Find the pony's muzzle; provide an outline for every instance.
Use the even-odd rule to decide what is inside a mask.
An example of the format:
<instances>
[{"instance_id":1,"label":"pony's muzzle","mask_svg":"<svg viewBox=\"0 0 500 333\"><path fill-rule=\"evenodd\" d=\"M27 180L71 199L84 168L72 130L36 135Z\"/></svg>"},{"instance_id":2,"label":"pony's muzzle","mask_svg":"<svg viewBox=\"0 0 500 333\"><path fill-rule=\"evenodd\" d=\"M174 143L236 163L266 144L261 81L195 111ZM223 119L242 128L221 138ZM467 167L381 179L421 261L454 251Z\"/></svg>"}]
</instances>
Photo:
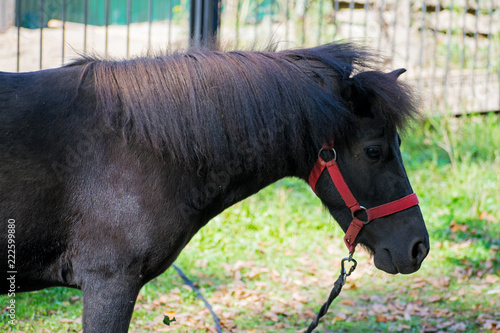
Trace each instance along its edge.
<instances>
[{"instance_id":1,"label":"pony's muzzle","mask_svg":"<svg viewBox=\"0 0 500 333\"><path fill-rule=\"evenodd\" d=\"M411 254L410 256L414 266L419 267L420 267L423 261L426 257L429 251L429 246L427 241L427 246L424 241L420 240L417 240L411 249Z\"/></svg>"},{"instance_id":2,"label":"pony's muzzle","mask_svg":"<svg viewBox=\"0 0 500 333\"><path fill-rule=\"evenodd\" d=\"M407 251L406 259L398 258L400 260L399 263L393 263L398 273L405 274L410 274L415 272L420 269L422 263L428 254L429 252L429 244L428 237L419 237L412 242L408 243L412 245L409 246Z\"/></svg>"}]
</instances>

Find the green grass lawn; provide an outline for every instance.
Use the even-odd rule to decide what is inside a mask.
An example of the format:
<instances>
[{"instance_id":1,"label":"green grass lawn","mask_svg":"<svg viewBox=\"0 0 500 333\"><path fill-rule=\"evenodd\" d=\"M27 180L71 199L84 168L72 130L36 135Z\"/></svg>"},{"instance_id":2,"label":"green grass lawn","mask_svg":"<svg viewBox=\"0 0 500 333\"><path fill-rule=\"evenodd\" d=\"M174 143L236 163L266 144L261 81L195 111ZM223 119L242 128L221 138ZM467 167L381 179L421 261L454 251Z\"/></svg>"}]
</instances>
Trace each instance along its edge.
<instances>
[{"instance_id":1,"label":"green grass lawn","mask_svg":"<svg viewBox=\"0 0 500 333\"><path fill-rule=\"evenodd\" d=\"M403 155L410 180L419 198L431 239L431 252L418 272L411 275L389 275L376 269L369 255L361 250L357 251L358 268L348 280L340 297L333 303L329 313L322 320L317 332L496 332L500 329L500 120L498 115L455 118L435 118L417 123L403 137ZM197 284L220 318L226 332L299 332L304 330L327 297L330 289L339 272L340 259L347 254L342 241L342 232L306 184L296 179L284 179L222 213L198 233L175 262ZM213 321L202 303L171 268L142 289L131 324L131 332L212 332ZM0 331L41 332L81 332L81 292L60 287L41 291L16 295L18 325L8 325L5 310L8 298L0 297ZM162 323L165 315L177 318L169 327Z\"/></svg>"}]
</instances>

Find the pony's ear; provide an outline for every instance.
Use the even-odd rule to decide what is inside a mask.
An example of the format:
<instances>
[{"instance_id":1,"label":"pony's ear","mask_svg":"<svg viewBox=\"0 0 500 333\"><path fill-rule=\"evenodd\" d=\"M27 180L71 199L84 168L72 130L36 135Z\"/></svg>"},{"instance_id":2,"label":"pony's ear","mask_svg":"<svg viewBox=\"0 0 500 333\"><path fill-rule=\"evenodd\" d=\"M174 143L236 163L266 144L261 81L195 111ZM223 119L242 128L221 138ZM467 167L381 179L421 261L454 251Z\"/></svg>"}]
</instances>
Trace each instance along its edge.
<instances>
[{"instance_id":1,"label":"pony's ear","mask_svg":"<svg viewBox=\"0 0 500 333\"><path fill-rule=\"evenodd\" d=\"M405 68L401 68L399 69L398 69L386 74L388 76L394 79L395 80L397 80L400 75L406 72L406 70Z\"/></svg>"},{"instance_id":2,"label":"pony's ear","mask_svg":"<svg viewBox=\"0 0 500 333\"><path fill-rule=\"evenodd\" d=\"M346 102L350 109L355 115L363 117L367 116L371 117L372 115L369 101L368 97L364 91L359 89L354 82L350 79L343 81L340 92L341 96Z\"/></svg>"},{"instance_id":3,"label":"pony's ear","mask_svg":"<svg viewBox=\"0 0 500 333\"><path fill-rule=\"evenodd\" d=\"M346 101L352 111L355 109L355 102L358 96L358 92L357 89L353 83L351 79L347 79L342 83L340 93L341 93L341 97Z\"/></svg>"}]
</instances>

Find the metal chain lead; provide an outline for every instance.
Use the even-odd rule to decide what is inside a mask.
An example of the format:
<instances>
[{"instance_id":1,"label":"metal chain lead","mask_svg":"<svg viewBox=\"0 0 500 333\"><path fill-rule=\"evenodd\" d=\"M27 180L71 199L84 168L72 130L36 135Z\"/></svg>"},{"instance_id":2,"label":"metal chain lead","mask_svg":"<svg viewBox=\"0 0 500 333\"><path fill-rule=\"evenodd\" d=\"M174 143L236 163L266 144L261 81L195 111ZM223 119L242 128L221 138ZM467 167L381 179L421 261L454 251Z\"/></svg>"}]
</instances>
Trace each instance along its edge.
<instances>
[{"instance_id":1,"label":"metal chain lead","mask_svg":"<svg viewBox=\"0 0 500 333\"><path fill-rule=\"evenodd\" d=\"M353 257L353 253L350 253L349 257L343 258L341 262L341 267L340 274L338 278L335 282L327 301L324 303L318 313L305 332L306 333L311 333L318 325L321 318L327 313L330 306L334 299L339 295L344 284L348 276L350 276L355 269L357 265L357 261ZM221 333L220 321L219 319L212 309L211 305L210 305L199 291L189 279L185 275L180 268L175 265L173 266L184 281L187 284L194 290L196 294L205 304L211 313L214 320L217 332ZM347 270L345 266L345 262L352 262L352 266Z\"/></svg>"},{"instance_id":2,"label":"metal chain lead","mask_svg":"<svg viewBox=\"0 0 500 333\"><path fill-rule=\"evenodd\" d=\"M327 313L330 306L333 301L340 293L342 288L345 283L346 279L355 269L357 265L357 261L352 257L352 252L349 256L341 260L341 270L340 274L338 278L335 282L327 301L324 303L314 319L309 326L305 332L306 333L311 333L318 325L321 318ZM345 261L353 263L349 270L345 270Z\"/></svg>"}]
</instances>

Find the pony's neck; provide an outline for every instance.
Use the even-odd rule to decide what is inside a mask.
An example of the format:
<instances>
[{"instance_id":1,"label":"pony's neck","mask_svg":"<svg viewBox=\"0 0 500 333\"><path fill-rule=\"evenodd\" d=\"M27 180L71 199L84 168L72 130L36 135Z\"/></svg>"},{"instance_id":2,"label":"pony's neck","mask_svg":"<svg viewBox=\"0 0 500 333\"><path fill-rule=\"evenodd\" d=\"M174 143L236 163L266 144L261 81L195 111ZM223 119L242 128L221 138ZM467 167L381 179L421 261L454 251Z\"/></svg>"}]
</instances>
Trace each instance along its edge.
<instances>
[{"instance_id":1,"label":"pony's neck","mask_svg":"<svg viewBox=\"0 0 500 333\"><path fill-rule=\"evenodd\" d=\"M192 187L187 203L188 211L201 218L201 222L204 224L227 208L259 191L269 185L287 176L293 176L305 179L307 175L307 169L309 164L313 165L313 157L304 160L310 160L301 166L291 158L281 155L285 152L276 152L276 154L271 154L267 159L268 163L252 167L247 167L253 163L252 156L248 155L242 161L229 161L223 166L210 170L202 177L198 177L195 181L196 185Z\"/></svg>"}]
</instances>

